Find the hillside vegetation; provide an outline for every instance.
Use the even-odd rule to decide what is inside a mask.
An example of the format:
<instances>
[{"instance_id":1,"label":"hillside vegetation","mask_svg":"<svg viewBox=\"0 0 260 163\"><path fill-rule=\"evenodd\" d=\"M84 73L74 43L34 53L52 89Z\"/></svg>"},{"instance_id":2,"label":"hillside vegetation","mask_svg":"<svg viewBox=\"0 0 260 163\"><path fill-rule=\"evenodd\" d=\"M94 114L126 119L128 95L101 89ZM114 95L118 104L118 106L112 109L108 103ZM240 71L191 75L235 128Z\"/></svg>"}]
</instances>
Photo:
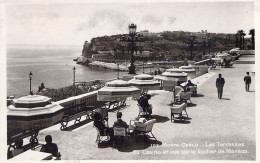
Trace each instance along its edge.
<instances>
[{"instance_id":1,"label":"hillside vegetation","mask_svg":"<svg viewBox=\"0 0 260 163\"><path fill-rule=\"evenodd\" d=\"M190 56L190 37L192 33L196 38L194 42L194 46L193 51L195 61L196 60L201 58L203 53L204 46L206 45L206 54L219 51L224 51L229 50L236 47L236 43L235 34L228 34L210 33L204 34L199 32L195 33L179 31L167 31L159 33L150 33L149 35L143 36L144 44L143 50L152 52L149 58L151 60L180 60L186 57L189 58ZM131 55L127 55L127 51L125 51L123 56L123 49L119 41L122 35L113 35L111 36L107 36L92 38L89 46L84 48L82 52L82 55L88 58L91 58L91 55L97 53L97 51L114 51L117 59L129 59ZM246 45L250 43L250 39L245 39ZM204 37L211 39L206 39Z\"/></svg>"}]
</instances>

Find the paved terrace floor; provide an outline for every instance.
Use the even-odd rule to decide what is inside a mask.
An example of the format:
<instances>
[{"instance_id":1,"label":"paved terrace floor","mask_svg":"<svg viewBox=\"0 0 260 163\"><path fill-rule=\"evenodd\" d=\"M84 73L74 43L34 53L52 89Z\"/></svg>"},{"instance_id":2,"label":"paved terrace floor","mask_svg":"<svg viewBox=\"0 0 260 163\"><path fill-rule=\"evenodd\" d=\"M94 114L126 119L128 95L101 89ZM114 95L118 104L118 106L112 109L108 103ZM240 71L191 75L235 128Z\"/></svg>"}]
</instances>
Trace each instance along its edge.
<instances>
[{"instance_id":1,"label":"paved terrace floor","mask_svg":"<svg viewBox=\"0 0 260 163\"><path fill-rule=\"evenodd\" d=\"M153 117L157 119L157 123L153 126L153 132L158 141L152 140L146 143L141 139L130 139L128 145L115 149L106 144L98 146L95 142L97 133L92 122L77 129L72 131L59 131L60 124L41 131L38 137L40 141L44 141L44 137L48 134L53 135L53 141L57 144L62 155L62 160L111 160L115 159L138 160L148 159L171 160L201 160L255 160L255 90L254 76L252 76L253 80L250 88L251 92L246 92L244 86L243 78L246 71L254 72L254 64L234 64L234 68L222 68L219 70L213 70L209 73L195 79L194 82L198 83L198 97L191 97L193 104L186 109L191 119L186 123L172 123L170 120L170 104L172 96L172 92L158 90L149 92L153 95L150 102L153 106ZM138 115L137 101L127 101L127 107L121 110L123 113L123 118L127 123ZM218 99L215 85L215 81L219 73L221 72L226 81L224 89L223 99ZM116 119L116 112L109 112L109 124L111 127ZM241 150L234 153L229 153L233 150ZM225 143L234 143L230 145Z\"/></svg>"}]
</instances>

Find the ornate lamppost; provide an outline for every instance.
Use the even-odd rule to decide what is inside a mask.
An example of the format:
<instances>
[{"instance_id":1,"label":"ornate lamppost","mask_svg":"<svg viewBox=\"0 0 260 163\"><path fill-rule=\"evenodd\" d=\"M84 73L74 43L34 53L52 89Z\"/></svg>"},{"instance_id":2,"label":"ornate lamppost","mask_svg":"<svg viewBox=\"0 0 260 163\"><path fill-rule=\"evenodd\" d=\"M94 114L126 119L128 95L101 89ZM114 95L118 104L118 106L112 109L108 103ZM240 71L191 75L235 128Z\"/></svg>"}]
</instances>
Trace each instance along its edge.
<instances>
[{"instance_id":1,"label":"ornate lamppost","mask_svg":"<svg viewBox=\"0 0 260 163\"><path fill-rule=\"evenodd\" d=\"M76 69L77 68L73 67L73 86L75 86L75 73Z\"/></svg>"},{"instance_id":2,"label":"ornate lamppost","mask_svg":"<svg viewBox=\"0 0 260 163\"><path fill-rule=\"evenodd\" d=\"M30 70L29 76L30 86L30 90L29 94L32 95L33 95L33 92L31 88L31 82L33 74L32 74Z\"/></svg>"},{"instance_id":3,"label":"ornate lamppost","mask_svg":"<svg viewBox=\"0 0 260 163\"><path fill-rule=\"evenodd\" d=\"M129 73L127 74L136 74L136 69L134 63L134 52L140 51L141 52L142 50L141 45L142 47L142 42L143 42L142 38L136 36L136 29L138 27L134 24L130 24L129 27L129 32L128 36L123 36L120 40L121 45L123 48L123 55L124 53L125 48L126 48L129 54L129 50L131 53L131 57L130 62Z\"/></svg>"}]
</instances>

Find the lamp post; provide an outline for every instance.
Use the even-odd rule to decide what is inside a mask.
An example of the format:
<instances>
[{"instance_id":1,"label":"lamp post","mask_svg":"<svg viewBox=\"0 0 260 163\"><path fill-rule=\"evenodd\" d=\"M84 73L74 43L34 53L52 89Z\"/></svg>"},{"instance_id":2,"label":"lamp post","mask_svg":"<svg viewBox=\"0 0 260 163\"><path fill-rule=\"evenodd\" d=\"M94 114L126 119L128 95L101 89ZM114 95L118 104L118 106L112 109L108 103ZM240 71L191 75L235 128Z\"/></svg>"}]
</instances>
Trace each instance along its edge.
<instances>
[{"instance_id":1,"label":"lamp post","mask_svg":"<svg viewBox=\"0 0 260 163\"><path fill-rule=\"evenodd\" d=\"M30 86L30 90L29 94L32 95L33 95L33 94L31 87L32 74L33 75L30 70L29 76Z\"/></svg>"},{"instance_id":2,"label":"lamp post","mask_svg":"<svg viewBox=\"0 0 260 163\"><path fill-rule=\"evenodd\" d=\"M206 45L207 43L206 42L207 38L205 37L203 37L203 44L202 42L203 46L203 56L205 56L206 52Z\"/></svg>"},{"instance_id":3,"label":"lamp post","mask_svg":"<svg viewBox=\"0 0 260 163\"><path fill-rule=\"evenodd\" d=\"M208 41L208 51L210 55L211 52L211 38L209 38Z\"/></svg>"},{"instance_id":4,"label":"lamp post","mask_svg":"<svg viewBox=\"0 0 260 163\"><path fill-rule=\"evenodd\" d=\"M130 62L129 73L127 74L136 74L136 69L134 63L134 52L141 51L142 51L141 46L142 39L137 37L136 34L136 30L137 26L134 24L130 24L129 27L129 32L128 36L124 37L124 35L121 39L120 42L123 48L123 54L124 52L124 48L126 48L129 54L129 50L131 53L131 57Z\"/></svg>"},{"instance_id":5,"label":"lamp post","mask_svg":"<svg viewBox=\"0 0 260 163\"><path fill-rule=\"evenodd\" d=\"M73 86L75 86L75 73L76 69L77 68L73 67Z\"/></svg>"},{"instance_id":6,"label":"lamp post","mask_svg":"<svg viewBox=\"0 0 260 163\"><path fill-rule=\"evenodd\" d=\"M119 63L117 63L117 79L119 79Z\"/></svg>"}]
</instances>

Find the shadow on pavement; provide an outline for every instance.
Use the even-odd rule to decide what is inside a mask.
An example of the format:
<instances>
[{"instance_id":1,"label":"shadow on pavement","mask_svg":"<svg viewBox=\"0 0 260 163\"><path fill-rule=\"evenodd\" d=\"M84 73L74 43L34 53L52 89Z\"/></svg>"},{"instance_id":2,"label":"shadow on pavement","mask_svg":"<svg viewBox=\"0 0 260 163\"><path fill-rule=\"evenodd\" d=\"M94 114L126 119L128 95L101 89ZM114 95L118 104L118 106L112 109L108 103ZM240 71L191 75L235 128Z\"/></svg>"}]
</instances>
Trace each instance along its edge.
<instances>
[{"instance_id":1,"label":"shadow on pavement","mask_svg":"<svg viewBox=\"0 0 260 163\"><path fill-rule=\"evenodd\" d=\"M156 119L157 121L157 123L163 123L168 121L171 120L167 117L159 115L152 115L152 119Z\"/></svg>"},{"instance_id":2,"label":"shadow on pavement","mask_svg":"<svg viewBox=\"0 0 260 163\"><path fill-rule=\"evenodd\" d=\"M188 103L187 107L194 107L198 105L193 103Z\"/></svg>"},{"instance_id":3,"label":"shadow on pavement","mask_svg":"<svg viewBox=\"0 0 260 163\"><path fill-rule=\"evenodd\" d=\"M116 149L121 152L133 152L135 150L140 150L147 149L147 148L152 146L153 145L160 145L163 143L160 141L156 140L147 138L147 137L140 135L136 135L138 136L131 137L127 140L121 143L119 143L113 147L113 142L111 141L103 142L99 144L98 143L98 148L112 148Z\"/></svg>"},{"instance_id":4,"label":"shadow on pavement","mask_svg":"<svg viewBox=\"0 0 260 163\"><path fill-rule=\"evenodd\" d=\"M202 94L198 94L196 95L192 95L192 97L204 97L204 95Z\"/></svg>"},{"instance_id":5,"label":"shadow on pavement","mask_svg":"<svg viewBox=\"0 0 260 163\"><path fill-rule=\"evenodd\" d=\"M123 152L133 152L135 150L141 150L146 149L152 146L153 145L161 145L162 143L161 141L150 139L140 135L130 139L129 140L124 146L124 144L122 145L117 145L116 148L118 151Z\"/></svg>"},{"instance_id":6,"label":"shadow on pavement","mask_svg":"<svg viewBox=\"0 0 260 163\"><path fill-rule=\"evenodd\" d=\"M193 119L189 117L183 117L184 120L183 120L176 118L174 121L174 123L187 124L191 123L189 120Z\"/></svg>"},{"instance_id":7,"label":"shadow on pavement","mask_svg":"<svg viewBox=\"0 0 260 163\"><path fill-rule=\"evenodd\" d=\"M220 98L223 100L232 100L229 98Z\"/></svg>"}]
</instances>

